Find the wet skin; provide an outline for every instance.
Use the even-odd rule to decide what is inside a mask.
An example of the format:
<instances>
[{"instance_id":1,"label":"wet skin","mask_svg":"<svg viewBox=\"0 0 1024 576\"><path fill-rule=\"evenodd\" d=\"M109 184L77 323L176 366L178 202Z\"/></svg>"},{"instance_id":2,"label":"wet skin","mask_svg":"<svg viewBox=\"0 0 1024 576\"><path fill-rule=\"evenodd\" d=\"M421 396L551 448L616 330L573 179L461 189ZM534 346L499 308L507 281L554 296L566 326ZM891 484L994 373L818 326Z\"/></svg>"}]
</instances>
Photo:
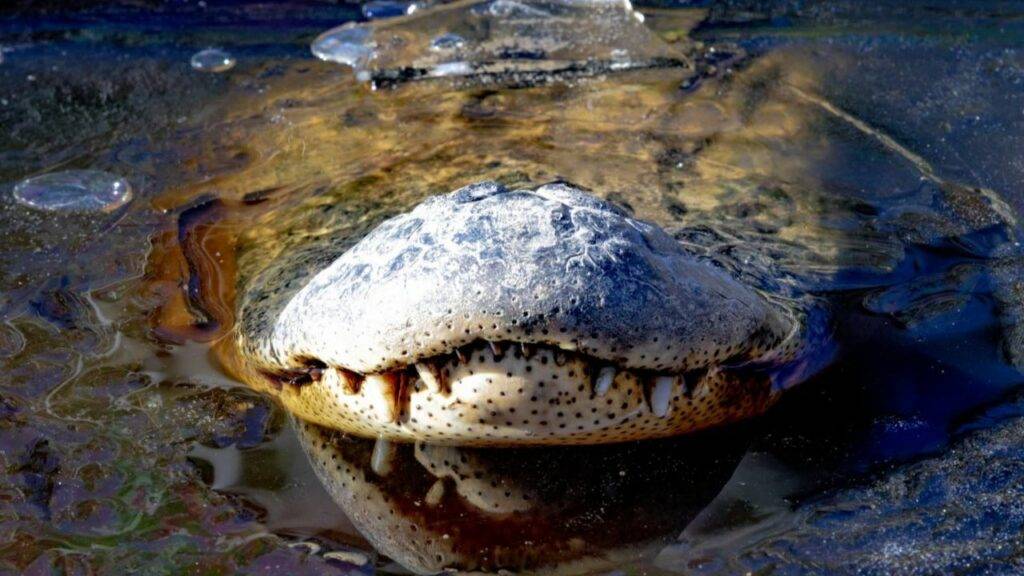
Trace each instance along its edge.
<instances>
[{"instance_id":1,"label":"wet skin","mask_svg":"<svg viewBox=\"0 0 1024 576\"><path fill-rule=\"evenodd\" d=\"M238 343L260 385L276 393L289 410L302 418L339 430L383 439L467 445L593 444L675 435L760 414L787 388L812 372L825 346L820 319L795 300L770 300L686 248L659 228L631 218L620 209L567 184L546 185L532 190L509 190L495 183L482 183L425 202L411 212L385 222L311 280L275 318L243 317ZM243 327L269 327L252 334Z\"/></svg>"},{"instance_id":2,"label":"wet skin","mask_svg":"<svg viewBox=\"0 0 1024 576\"><path fill-rule=\"evenodd\" d=\"M1014 262L1013 217L995 194L942 179L915 154L816 95L806 74L784 74L770 61L760 61L722 87L692 95L656 92L650 107L666 114L634 128L625 123L596 128L571 112L548 119L543 134L596 138L592 155L619 153L636 135L668 124L682 148L693 137L710 142L692 152L693 175L649 189L635 187L636 168L578 171L579 157L534 156L535 136L514 119L531 117L533 102L560 90L546 87L513 92L500 109L511 118L486 135L479 158L459 158L454 167L437 166L449 156L429 157L397 170L421 170L437 180L413 185L400 177L381 182L398 203L384 213L409 210L425 191L476 175L501 175L512 169L539 175L562 173L570 157L581 181L632 188L633 194L620 198L654 222L640 221L598 198L607 188L584 191L574 184L502 186L485 182L429 201L367 234L365 218L357 222L328 205L294 207L242 236L236 330L222 345L226 362L238 377L275 396L302 418L367 437L468 445L590 444L673 435L762 414L786 390L827 364L832 348L826 292L850 269L891 270L908 243L967 234L989 227L1001 231L990 255L999 262ZM866 155L886 167L880 177L927 181L923 205L864 217L854 204L820 193L817 170L840 162L831 155ZM659 72L586 84L565 105L604 118L624 114L622 101ZM828 120L843 125L861 141L801 141L810 124ZM1021 305L1012 295L1012 277L996 264L992 278L1007 319ZM780 147L750 153L751 143L776 138L777 113L791 123ZM666 211L666 186L685 186L686 211ZM706 105L720 115L727 105L736 105L739 116L702 124ZM755 93L764 112L741 112ZM667 153L660 142L633 159ZM857 244L881 244L881 250L858 250Z\"/></svg>"}]
</instances>

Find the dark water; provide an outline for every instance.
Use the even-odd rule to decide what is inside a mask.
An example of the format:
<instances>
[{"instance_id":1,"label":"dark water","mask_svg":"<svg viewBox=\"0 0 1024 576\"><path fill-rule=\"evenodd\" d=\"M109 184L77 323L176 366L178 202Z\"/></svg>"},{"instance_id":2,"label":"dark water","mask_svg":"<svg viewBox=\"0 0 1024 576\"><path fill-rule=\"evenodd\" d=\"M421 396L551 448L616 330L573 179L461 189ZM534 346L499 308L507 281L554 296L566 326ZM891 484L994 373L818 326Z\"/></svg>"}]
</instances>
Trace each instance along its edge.
<instances>
[{"instance_id":1,"label":"dark water","mask_svg":"<svg viewBox=\"0 0 1024 576\"><path fill-rule=\"evenodd\" d=\"M311 58L308 44L321 31L361 16L359 6L329 3L206 3L82 5L46 2L0 6L0 363L0 570L13 573L293 573L402 572L409 558L389 558L374 548L390 529L387 522L356 528L309 465L301 443L311 441L277 406L224 375L207 348L216 331L159 312L188 286L188 266L171 258L185 209L208 199L274 198L274 207L251 217L241 208L249 239L315 228L307 216L315 206L338 206L355 232L419 199L486 176L519 183L567 176L663 225L693 225L713 216L729 227L767 226L803 251L781 252L797 277L831 303L836 362L791 393L767 416L745 425L684 439L573 451L479 452L480 469L540 499L531 531L482 520L471 507L441 508L409 541L425 547L430 529L473 544L485 568L514 566L519 559L500 559L496 546L538 537L565 543L563 571L644 574L1021 573L1024 519L1024 425L1007 310L1017 272L1016 224L934 220L942 184L988 190L1019 214L1024 204L1024 6L1014 3L723 3L645 6L647 26L697 59L697 73L643 72L580 80L567 88L487 88L418 83L375 92L338 65ZM28 208L13 201L15 183L43 172L89 168L123 176L136 192L130 205L108 213L62 214ZM393 500L417 508L433 481L407 448L399 455L400 479L377 485ZM188 58L209 45L228 49L238 64L222 74L195 71ZM366 467L373 442L346 440L337 452ZM813 96L813 101L779 95L766 78L779 78ZM480 158L507 154L501 167L482 168ZM573 563L583 549L610 562Z\"/></svg>"}]
</instances>

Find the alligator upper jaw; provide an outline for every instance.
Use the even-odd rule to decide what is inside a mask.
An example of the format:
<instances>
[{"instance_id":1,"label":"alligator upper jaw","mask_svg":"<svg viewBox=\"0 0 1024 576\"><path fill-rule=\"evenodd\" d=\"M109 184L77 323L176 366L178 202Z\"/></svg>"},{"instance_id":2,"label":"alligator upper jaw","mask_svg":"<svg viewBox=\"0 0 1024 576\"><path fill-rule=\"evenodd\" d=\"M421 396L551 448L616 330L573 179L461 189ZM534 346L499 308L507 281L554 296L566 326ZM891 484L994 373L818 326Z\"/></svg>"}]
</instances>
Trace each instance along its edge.
<instances>
[{"instance_id":1,"label":"alligator upper jaw","mask_svg":"<svg viewBox=\"0 0 1024 576\"><path fill-rule=\"evenodd\" d=\"M533 190L509 190L490 181L426 200L410 212L384 222L334 262L322 269L288 302L268 330L245 342L251 355L271 366L300 368L310 360L364 374L385 372L419 359L450 353L477 340L522 342L573 350L632 369L675 373L713 363L712 358L751 355L761 348L778 346L793 329L793 321L753 289L686 250L660 228L628 216L618 208L566 184L545 185Z\"/></svg>"}]
</instances>

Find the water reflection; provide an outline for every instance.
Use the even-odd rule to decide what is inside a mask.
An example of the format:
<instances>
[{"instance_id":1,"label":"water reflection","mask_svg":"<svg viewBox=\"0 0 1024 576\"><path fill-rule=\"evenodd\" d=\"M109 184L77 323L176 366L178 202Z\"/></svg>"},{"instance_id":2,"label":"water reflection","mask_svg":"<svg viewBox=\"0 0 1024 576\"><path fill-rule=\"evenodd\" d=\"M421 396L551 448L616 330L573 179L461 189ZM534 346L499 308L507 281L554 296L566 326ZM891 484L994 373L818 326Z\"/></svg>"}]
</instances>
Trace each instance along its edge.
<instances>
[{"instance_id":1,"label":"water reflection","mask_svg":"<svg viewBox=\"0 0 1024 576\"><path fill-rule=\"evenodd\" d=\"M589 448L514 450L490 450L405 444L392 446L385 471L373 466L374 441L353 438L310 424L298 423L298 436L320 480L356 527L377 550L417 573L432 574L448 569L496 571L501 570L576 573L606 570L656 554L660 547L674 538L723 486L744 453L748 438L742 430L687 438Z\"/></svg>"}]
</instances>

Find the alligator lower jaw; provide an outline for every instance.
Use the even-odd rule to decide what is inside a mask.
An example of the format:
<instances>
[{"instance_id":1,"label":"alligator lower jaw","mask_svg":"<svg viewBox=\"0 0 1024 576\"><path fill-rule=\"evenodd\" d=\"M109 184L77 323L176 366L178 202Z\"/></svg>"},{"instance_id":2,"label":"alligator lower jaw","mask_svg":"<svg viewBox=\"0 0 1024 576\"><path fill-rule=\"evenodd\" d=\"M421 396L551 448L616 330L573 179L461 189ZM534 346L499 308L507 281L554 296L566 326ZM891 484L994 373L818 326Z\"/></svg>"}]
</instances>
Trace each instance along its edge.
<instances>
[{"instance_id":1,"label":"alligator lower jaw","mask_svg":"<svg viewBox=\"0 0 1024 576\"><path fill-rule=\"evenodd\" d=\"M511 445L596 444L667 436L693 431L759 414L774 401L768 374L737 371L715 364L681 373L626 370L579 353L541 346L477 341L443 357L437 357L384 373L362 375L312 362L308 370L278 374L265 373L263 377L289 410L303 419L359 436L468 446Z\"/></svg>"}]
</instances>

